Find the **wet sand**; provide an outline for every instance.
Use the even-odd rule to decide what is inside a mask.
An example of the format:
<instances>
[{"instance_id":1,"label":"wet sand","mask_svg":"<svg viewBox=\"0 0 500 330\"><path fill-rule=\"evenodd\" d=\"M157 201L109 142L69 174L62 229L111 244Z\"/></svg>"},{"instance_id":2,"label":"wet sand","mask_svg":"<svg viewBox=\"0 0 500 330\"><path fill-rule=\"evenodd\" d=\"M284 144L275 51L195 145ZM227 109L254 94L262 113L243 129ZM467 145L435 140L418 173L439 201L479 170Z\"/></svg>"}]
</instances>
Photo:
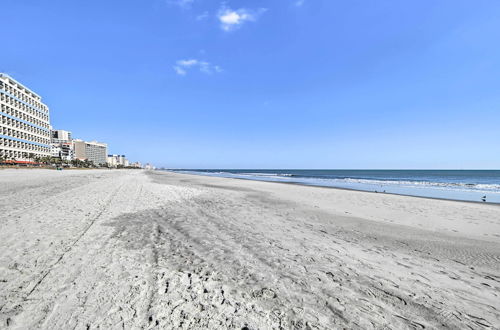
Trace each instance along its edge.
<instances>
[{"instance_id":1,"label":"wet sand","mask_svg":"<svg viewBox=\"0 0 500 330\"><path fill-rule=\"evenodd\" d=\"M0 328L13 329L111 329L168 328L329 329L500 328L500 206L494 205L438 200L295 185L197 176L164 172L105 170L85 171L1 170L0 178Z\"/></svg>"}]
</instances>

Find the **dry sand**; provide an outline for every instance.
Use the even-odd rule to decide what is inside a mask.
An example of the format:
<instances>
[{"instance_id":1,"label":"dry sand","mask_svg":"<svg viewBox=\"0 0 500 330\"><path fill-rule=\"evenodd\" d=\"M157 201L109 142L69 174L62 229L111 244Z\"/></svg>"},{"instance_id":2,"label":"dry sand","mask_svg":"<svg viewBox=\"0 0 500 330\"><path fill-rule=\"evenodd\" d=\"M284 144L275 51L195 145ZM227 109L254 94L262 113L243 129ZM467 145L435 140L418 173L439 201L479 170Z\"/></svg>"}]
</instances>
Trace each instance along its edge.
<instances>
[{"instance_id":1,"label":"dry sand","mask_svg":"<svg viewBox=\"0 0 500 330\"><path fill-rule=\"evenodd\" d=\"M3 170L0 175L0 329L140 329L144 328L327 329L500 328L500 206L448 201L264 182L195 176L160 172L95 170L89 171Z\"/></svg>"}]
</instances>

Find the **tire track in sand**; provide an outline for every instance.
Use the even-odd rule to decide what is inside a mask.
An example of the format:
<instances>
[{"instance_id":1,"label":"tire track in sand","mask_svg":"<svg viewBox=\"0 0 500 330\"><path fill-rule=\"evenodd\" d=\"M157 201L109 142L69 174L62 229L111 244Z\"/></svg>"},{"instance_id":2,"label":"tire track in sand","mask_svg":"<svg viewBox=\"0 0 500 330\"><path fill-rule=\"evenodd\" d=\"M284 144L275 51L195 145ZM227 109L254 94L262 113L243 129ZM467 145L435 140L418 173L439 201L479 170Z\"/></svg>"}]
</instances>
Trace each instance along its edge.
<instances>
[{"instance_id":1,"label":"tire track in sand","mask_svg":"<svg viewBox=\"0 0 500 330\"><path fill-rule=\"evenodd\" d=\"M119 190L121 190L125 183L123 183L112 192L104 204L97 213L92 219L88 225L78 236L68 247L57 259L43 274L28 293L24 298L23 296L23 301L28 300L33 293L44 280L52 271L72 249L85 235L108 208L111 204L114 198L117 194Z\"/></svg>"}]
</instances>

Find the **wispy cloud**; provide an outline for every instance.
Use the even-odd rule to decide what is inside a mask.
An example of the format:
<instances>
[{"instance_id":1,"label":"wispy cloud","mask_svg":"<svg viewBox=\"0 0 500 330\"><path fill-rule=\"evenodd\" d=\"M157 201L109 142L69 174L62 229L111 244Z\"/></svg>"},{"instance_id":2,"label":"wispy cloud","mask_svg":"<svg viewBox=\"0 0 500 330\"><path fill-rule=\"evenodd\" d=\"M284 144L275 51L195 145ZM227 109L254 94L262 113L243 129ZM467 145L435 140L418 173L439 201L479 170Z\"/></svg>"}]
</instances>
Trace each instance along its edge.
<instances>
[{"instance_id":1,"label":"wispy cloud","mask_svg":"<svg viewBox=\"0 0 500 330\"><path fill-rule=\"evenodd\" d=\"M181 67L179 66L174 66L173 68L175 72L179 75L182 75L183 76L187 74L187 71Z\"/></svg>"},{"instance_id":2,"label":"wispy cloud","mask_svg":"<svg viewBox=\"0 0 500 330\"><path fill-rule=\"evenodd\" d=\"M305 3L305 0L296 0L294 3L295 6L300 7Z\"/></svg>"},{"instance_id":3,"label":"wispy cloud","mask_svg":"<svg viewBox=\"0 0 500 330\"><path fill-rule=\"evenodd\" d=\"M178 60L173 68L175 72L179 75L183 76L187 74L190 69L197 69L201 72L207 74L219 73L223 71L220 66L212 64L208 62L195 59L187 59L185 60Z\"/></svg>"},{"instance_id":4,"label":"wispy cloud","mask_svg":"<svg viewBox=\"0 0 500 330\"><path fill-rule=\"evenodd\" d=\"M196 16L196 20L200 21L203 20L207 19L209 16L209 15L208 11L207 11L203 12L203 13Z\"/></svg>"},{"instance_id":5,"label":"wispy cloud","mask_svg":"<svg viewBox=\"0 0 500 330\"><path fill-rule=\"evenodd\" d=\"M257 10L253 10L242 8L235 10L226 7L222 7L219 11L217 16L221 24L221 28L225 31L230 31L238 28L242 25L247 22L252 22L257 20L267 9L261 8Z\"/></svg>"}]
</instances>

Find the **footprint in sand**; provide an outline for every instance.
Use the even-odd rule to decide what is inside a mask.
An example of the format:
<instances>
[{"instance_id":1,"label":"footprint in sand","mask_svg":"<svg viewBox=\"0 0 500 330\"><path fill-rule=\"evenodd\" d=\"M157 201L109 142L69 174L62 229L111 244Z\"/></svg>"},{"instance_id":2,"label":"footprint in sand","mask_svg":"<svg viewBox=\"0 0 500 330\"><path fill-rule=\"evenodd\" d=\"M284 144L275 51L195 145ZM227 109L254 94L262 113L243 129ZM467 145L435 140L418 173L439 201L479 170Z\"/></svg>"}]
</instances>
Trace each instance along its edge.
<instances>
[{"instance_id":1,"label":"footprint in sand","mask_svg":"<svg viewBox=\"0 0 500 330\"><path fill-rule=\"evenodd\" d=\"M276 298L277 295L276 294L272 289L267 288L263 288L263 289L255 291L252 294L253 297L256 298L271 299Z\"/></svg>"}]
</instances>

